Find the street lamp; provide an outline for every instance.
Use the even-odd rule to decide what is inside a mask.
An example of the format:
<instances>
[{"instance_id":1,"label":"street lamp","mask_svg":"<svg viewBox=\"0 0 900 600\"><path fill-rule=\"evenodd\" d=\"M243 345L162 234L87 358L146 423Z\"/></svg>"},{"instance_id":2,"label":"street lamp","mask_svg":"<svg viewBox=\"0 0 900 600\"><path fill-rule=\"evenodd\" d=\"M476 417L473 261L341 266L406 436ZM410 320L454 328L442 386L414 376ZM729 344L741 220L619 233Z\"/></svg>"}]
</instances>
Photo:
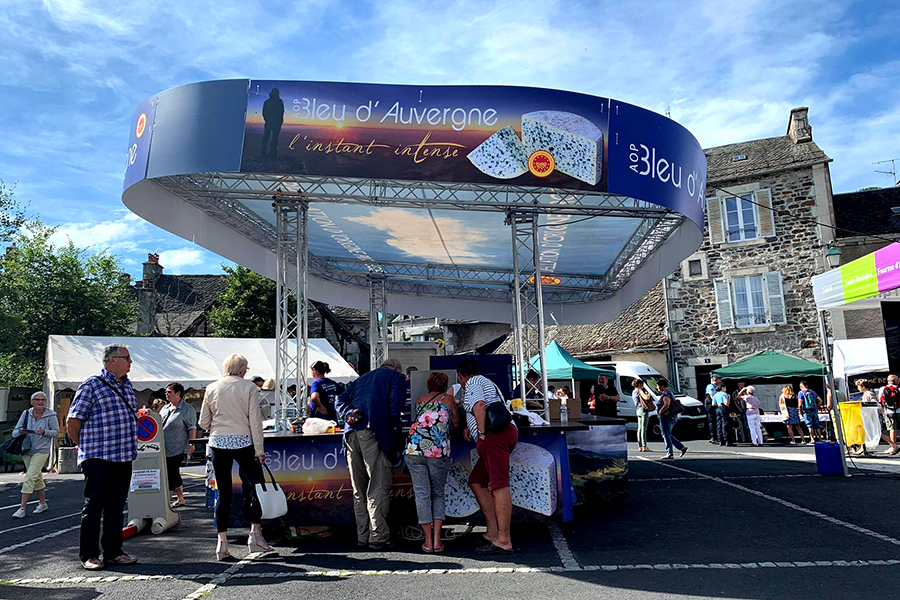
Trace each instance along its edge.
<instances>
[{"instance_id":1,"label":"street lamp","mask_svg":"<svg viewBox=\"0 0 900 600\"><path fill-rule=\"evenodd\" d=\"M839 248L835 245L831 244L825 254L826 263L828 268L832 269L836 268L840 266L841 256L841 252Z\"/></svg>"}]
</instances>

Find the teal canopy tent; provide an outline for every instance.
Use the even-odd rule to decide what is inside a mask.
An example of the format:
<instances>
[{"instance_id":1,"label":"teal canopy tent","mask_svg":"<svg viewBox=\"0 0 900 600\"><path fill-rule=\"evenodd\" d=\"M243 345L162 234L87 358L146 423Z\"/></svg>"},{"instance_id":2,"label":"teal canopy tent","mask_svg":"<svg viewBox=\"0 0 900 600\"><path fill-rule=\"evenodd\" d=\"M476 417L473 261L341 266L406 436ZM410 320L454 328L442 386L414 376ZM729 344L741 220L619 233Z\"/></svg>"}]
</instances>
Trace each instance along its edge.
<instances>
[{"instance_id":1,"label":"teal canopy tent","mask_svg":"<svg viewBox=\"0 0 900 600\"><path fill-rule=\"evenodd\" d=\"M769 349L728 366L716 370L712 373L728 379L744 378L748 379L755 378L782 378L816 376L824 376L827 372L823 365L802 359L778 353Z\"/></svg>"},{"instance_id":2,"label":"teal canopy tent","mask_svg":"<svg viewBox=\"0 0 900 600\"><path fill-rule=\"evenodd\" d=\"M615 370L605 369L589 365L572 356L554 340L546 348L545 353L547 364L547 380L571 380L594 379L600 375L605 375L613 381L615 377ZM536 354L530 361L531 366L538 370L539 358Z\"/></svg>"}]
</instances>

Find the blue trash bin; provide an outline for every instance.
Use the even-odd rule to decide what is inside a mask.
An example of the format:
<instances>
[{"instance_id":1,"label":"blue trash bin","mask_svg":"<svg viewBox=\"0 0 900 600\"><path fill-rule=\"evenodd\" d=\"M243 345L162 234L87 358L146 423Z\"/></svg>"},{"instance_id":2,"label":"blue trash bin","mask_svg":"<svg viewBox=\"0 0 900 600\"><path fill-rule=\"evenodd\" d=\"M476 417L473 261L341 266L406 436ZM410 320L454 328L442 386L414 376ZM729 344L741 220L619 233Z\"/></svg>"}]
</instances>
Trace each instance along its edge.
<instances>
[{"instance_id":1,"label":"blue trash bin","mask_svg":"<svg viewBox=\"0 0 900 600\"><path fill-rule=\"evenodd\" d=\"M834 442L826 441L821 441L815 443L815 451L817 468L819 473L824 476L843 476L843 469L841 461L841 449L840 445Z\"/></svg>"}]
</instances>

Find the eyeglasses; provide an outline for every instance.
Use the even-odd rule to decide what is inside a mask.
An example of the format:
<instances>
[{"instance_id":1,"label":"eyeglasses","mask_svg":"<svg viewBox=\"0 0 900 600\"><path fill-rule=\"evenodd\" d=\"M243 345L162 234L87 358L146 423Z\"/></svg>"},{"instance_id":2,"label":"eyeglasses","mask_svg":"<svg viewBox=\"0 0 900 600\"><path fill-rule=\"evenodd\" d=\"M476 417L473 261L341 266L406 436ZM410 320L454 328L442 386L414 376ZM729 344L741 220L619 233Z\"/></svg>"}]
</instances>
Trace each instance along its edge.
<instances>
[{"instance_id":1,"label":"eyeglasses","mask_svg":"<svg viewBox=\"0 0 900 600\"><path fill-rule=\"evenodd\" d=\"M123 356L114 356L110 358L126 359L128 362L132 362L132 359L130 355L127 355Z\"/></svg>"}]
</instances>

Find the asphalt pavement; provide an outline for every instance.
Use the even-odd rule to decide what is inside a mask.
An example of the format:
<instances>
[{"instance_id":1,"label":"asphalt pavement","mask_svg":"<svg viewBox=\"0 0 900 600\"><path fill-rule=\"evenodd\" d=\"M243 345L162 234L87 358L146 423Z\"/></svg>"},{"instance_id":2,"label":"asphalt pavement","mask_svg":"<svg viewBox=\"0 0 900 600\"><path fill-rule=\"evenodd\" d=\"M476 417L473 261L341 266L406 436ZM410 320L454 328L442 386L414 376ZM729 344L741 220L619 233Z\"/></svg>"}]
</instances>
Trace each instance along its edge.
<instances>
[{"instance_id":1,"label":"asphalt pavement","mask_svg":"<svg viewBox=\"0 0 900 600\"><path fill-rule=\"evenodd\" d=\"M76 561L82 483L78 475L47 475L49 512L20 519L10 518L19 497L20 473L0 474L0 598L14 600L83 600L145 597L157 600L229 600L248 597L385 598L614 598L618 600L670 598L734 598L761 599L795 597L858 598L863 595L892 596L900 570L900 522L893 518L900 475L900 456L856 460L850 479L818 476L812 447L721 448L695 440L685 458L660 462L661 452L641 453L630 443L629 498L613 506L579 506L573 523L539 522L513 524L514 556L486 559L475 554L467 539L478 537L478 527L470 535L447 541L444 555L424 554L410 541L384 552L357 551L351 530L337 528L299 539L276 541L277 555L246 555L246 530L231 531L232 552L242 561L233 565L216 563L213 554L215 535L197 467L186 481L187 506L180 527L158 536L143 534L125 541L126 551L140 558L140 564L89 574ZM452 530L462 535L468 528L459 523Z\"/></svg>"}]
</instances>

